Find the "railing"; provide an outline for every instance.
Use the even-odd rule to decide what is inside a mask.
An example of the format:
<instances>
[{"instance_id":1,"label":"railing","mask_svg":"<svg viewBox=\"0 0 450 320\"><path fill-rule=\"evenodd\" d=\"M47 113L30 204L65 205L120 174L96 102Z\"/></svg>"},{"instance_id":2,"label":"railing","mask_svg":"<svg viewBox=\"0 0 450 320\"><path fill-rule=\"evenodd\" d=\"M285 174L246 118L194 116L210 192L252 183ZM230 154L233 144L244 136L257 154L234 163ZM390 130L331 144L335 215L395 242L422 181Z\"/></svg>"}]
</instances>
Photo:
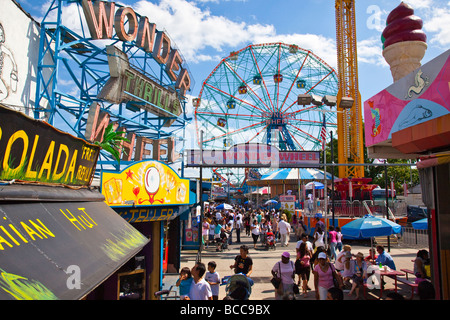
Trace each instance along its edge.
<instances>
[{"instance_id":1,"label":"railing","mask_svg":"<svg viewBox=\"0 0 450 320\"><path fill-rule=\"evenodd\" d=\"M367 214L385 217L386 215L386 200L366 200L362 201L356 200L351 201L345 200L334 200L335 217L348 217L355 218L362 217ZM407 203L403 200L396 200L392 201L389 201L388 214L389 219L393 219L396 217L403 217L407 215ZM308 215L312 215L318 212L324 214L325 212L325 204L324 200L315 200L312 212L310 213L307 206L304 211ZM328 213L330 216L333 204L331 200L328 203Z\"/></svg>"},{"instance_id":2,"label":"railing","mask_svg":"<svg viewBox=\"0 0 450 320\"><path fill-rule=\"evenodd\" d=\"M411 227L402 227L402 231L401 236L399 240L400 245L416 248L428 248L429 246L428 235L428 230L417 230Z\"/></svg>"}]
</instances>

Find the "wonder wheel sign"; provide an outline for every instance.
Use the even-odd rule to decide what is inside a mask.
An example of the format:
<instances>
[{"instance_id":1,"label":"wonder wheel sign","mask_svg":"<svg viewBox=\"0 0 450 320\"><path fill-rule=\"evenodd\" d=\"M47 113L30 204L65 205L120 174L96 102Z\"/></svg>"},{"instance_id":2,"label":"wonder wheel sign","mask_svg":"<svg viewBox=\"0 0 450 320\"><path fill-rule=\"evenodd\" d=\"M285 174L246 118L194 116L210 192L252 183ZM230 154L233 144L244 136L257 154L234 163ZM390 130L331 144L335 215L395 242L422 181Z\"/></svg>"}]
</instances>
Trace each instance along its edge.
<instances>
[{"instance_id":1,"label":"wonder wheel sign","mask_svg":"<svg viewBox=\"0 0 450 320\"><path fill-rule=\"evenodd\" d=\"M124 144L125 151L120 158L125 166L128 162L141 160L149 152L146 144L152 144L152 158L159 160L166 153L168 162L175 159L174 146L174 134L186 126L185 99L192 86L191 76L181 54L165 31L161 31L152 21L152 17L142 16L131 8L115 2L86 0L53 0L41 24L40 45L37 78L36 99L34 117L45 120L58 127L63 123L65 131L91 141L100 140L106 127L112 121L119 130L125 133L130 142ZM118 169L117 162L106 154L101 154L99 165L114 165ZM67 20L80 22L70 27L62 23ZM67 17L68 11L78 13L78 17Z\"/></svg>"}]
</instances>

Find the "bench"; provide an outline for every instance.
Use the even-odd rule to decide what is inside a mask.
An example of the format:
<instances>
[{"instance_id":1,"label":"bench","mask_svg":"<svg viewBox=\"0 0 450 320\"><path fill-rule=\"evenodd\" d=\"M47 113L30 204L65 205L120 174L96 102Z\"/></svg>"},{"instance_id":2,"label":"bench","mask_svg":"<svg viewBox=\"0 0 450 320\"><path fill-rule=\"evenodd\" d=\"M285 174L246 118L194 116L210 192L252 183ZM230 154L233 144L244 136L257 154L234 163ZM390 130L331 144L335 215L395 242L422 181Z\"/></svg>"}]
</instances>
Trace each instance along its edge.
<instances>
[{"instance_id":1,"label":"bench","mask_svg":"<svg viewBox=\"0 0 450 320\"><path fill-rule=\"evenodd\" d=\"M406 274L406 279L409 280L408 278L408 274L411 274L415 276L415 275L414 271L413 271L409 269L399 269Z\"/></svg>"},{"instance_id":2,"label":"bench","mask_svg":"<svg viewBox=\"0 0 450 320\"><path fill-rule=\"evenodd\" d=\"M411 295L410 300L412 300L414 296L414 294L418 287L418 284L415 283L407 279L402 279L404 278L397 277L397 281L404 284L408 285L411 289Z\"/></svg>"}]
</instances>

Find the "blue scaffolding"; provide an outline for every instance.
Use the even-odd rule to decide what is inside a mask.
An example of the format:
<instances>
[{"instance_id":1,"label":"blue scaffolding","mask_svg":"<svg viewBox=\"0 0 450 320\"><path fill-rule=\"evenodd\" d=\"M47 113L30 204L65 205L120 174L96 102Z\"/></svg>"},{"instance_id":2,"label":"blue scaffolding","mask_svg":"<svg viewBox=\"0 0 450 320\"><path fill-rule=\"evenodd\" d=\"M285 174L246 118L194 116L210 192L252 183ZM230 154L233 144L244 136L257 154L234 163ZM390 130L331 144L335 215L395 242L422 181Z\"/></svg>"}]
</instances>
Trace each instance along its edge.
<instances>
[{"instance_id":1,"label":"blue scaffolding","mask_svg":"<svg viewBox=\"0 0 450 320\"><path fill-rule=\"evenodd\" d=\"M175 82L169 77L164 65L155 60L151 54L136 46L136 41L121 41L114 30L111 39L93 40L84 20L82 4L83 0L54 0L48 9L41 23L39 55L38 59L36 97L34 115L36 119L44 119L52 125L79 137L85 139L86 126L90 106L95 102L100 106L100 110L109 113L110 121L117 123L119 127L125 127L128 132L154 140L163 139L179 136L182 131L183 138L185 127L191 120L186 113L186 92L183 96L179 90L175 90ZM164 109L164 115L155 115L142 107L150 104L155 109L162 109L158 106L135 97L134 101L129 101L115 104L99 99L98 95L110 77L108 62L107 46L112 45L117 47L128 56L130 66L144 75L162 87L177 92L182 111L180 115L173 114ZM79 22L79 29L73 31L63 24L63 10L70 6L71 12L77 9ZM101 170L106 165L120 169L118 163L108 154L102 152L98 162L98 169ZM128 166L131 161L121 161L120 166ZM182 68L189 70L183 61ZM120 4L115 4L115 8L122 8ZM140 14L135 15L140 19ZM72 20L77 17L71 16Z\"/></svg>"}]
</instances>

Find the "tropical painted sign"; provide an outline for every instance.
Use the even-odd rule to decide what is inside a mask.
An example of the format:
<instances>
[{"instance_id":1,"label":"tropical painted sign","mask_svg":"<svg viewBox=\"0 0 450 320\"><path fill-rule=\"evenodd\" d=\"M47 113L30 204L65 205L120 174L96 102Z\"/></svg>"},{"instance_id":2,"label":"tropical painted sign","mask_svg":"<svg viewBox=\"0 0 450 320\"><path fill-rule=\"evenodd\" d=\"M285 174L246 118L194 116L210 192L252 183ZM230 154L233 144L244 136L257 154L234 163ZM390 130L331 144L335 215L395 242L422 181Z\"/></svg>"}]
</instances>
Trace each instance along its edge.
<instances>
[{"instance_id":1,"label":"tropical painted sign","mask_svg":"<svg viewBox=\"0 0 450 320\"><path fill-rule=\"evenodd\" d=\"M105 201L110 207L145 206L160 205L164 206L173 205L186 205L190 204L189 179L181 179L173 169L159 161L153 160L143 160L132 165L126 168L120 173L107 171L103 171L101 177L101 192L105 197Z\"/></svg>"},{"instance_id":2,"label":"tropical painted sign","mask_svg":"<svg viewBox=\"0 0 450 320\"><path fill-rule=\"evenodd\" d=\"M0 105L0 180L20 180L24 181L75 186L87 186L91 184L99 153L101 148L57 129L45 122L36 120Z\"/></svg>"}]
</instances>

